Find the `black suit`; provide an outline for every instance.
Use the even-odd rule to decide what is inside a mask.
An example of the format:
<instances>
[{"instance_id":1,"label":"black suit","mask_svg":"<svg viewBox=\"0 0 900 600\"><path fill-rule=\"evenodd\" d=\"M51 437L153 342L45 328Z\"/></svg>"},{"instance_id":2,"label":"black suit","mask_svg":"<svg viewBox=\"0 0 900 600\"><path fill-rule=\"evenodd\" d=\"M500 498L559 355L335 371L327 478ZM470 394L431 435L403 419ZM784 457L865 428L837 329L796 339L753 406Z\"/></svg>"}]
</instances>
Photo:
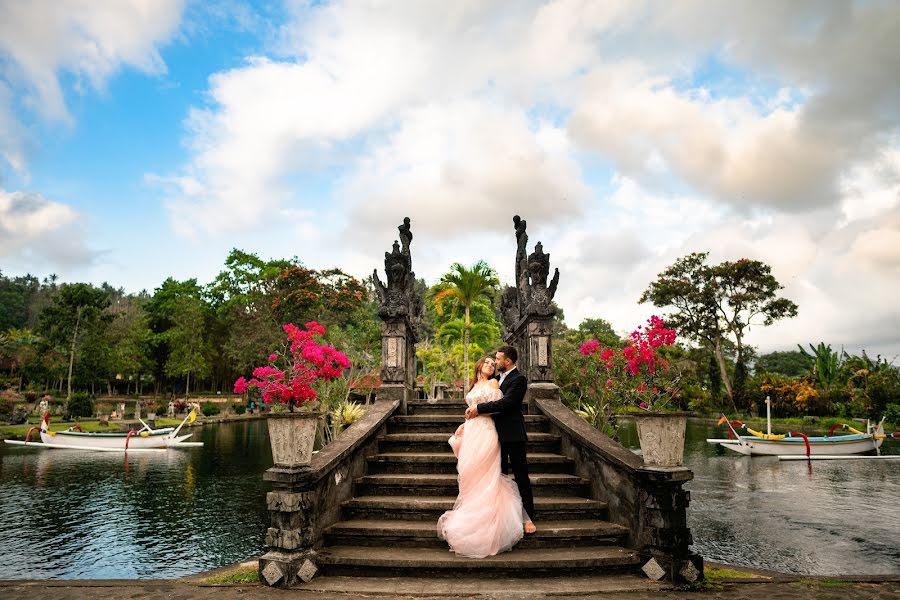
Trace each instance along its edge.
<instances>
[{"instance_id":1,"label":"black suit","mask_svg":"<svg viewBox=\"0 0 900 600\"><path fill-rule=\"evenodd\" d=\"M533 503L533 495L529 479L526 455L527 436L522 406L527 389L527 378L516 368L505 377L500 387L503 397L497 401L478 403L477 408L479 415L492 415L499 439L501 452L501 471L506 474L510 465L526 511L531 519L535 518Z\"/></svg>"}]
</instances>

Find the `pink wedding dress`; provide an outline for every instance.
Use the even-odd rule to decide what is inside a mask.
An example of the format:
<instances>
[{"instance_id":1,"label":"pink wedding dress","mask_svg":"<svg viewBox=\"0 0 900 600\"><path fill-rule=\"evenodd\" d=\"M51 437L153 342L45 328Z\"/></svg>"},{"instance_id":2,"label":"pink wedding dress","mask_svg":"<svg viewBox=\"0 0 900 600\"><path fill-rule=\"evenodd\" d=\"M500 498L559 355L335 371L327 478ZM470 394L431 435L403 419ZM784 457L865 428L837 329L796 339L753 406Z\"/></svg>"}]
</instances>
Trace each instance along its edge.
<instances>
[{"instance_id":1,"label":"pink wedding dress","mask_svg":"<svg viewBox=\"0 0 900 600\"><path fill-rule=\"evenodd\" d=\"M489 416L480 416L466 421L463 434L451 436L449 442L457 459L459 494L452 510L446 512L437 520L437 537L448 542L450 550L461 556L481 558L511 549L524 536L524 523L528 520L515 482L500 471L500 447L493 419ZM465 400L468 406L502 398L500 390L485 386L470 391Z\"/></svg>"}]
</instances>

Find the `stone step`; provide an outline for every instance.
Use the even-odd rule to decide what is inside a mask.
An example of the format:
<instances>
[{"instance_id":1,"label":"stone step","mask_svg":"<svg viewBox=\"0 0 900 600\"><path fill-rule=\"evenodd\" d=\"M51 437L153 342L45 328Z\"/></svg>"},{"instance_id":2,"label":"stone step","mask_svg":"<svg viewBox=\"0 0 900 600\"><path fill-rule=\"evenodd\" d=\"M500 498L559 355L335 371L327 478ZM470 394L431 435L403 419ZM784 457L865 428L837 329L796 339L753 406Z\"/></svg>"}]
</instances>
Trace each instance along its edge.
<instances>
[{"instance_id":1,"label":"stone step","mask_svg":"<svg viewBox=\"0 0 900 600\"><path fill-rule=\"evenodd\" d=\"M475 559L458 556L446 549L430 548L397 548L338 546L326 546L318 552L317 562L325 575L437 577L458 577L465 578L507 576L545 577L549 575L604 574L619 572L633 572L641 561L636 552L617 546L604 545L573 548L527 549L518 548L490 557Z\"/></svg>"},{"instance_id":2,"label":"stone step","mask_svg":"<svg viewBox=\"0 0 900 600\"><path fill-rule=\"evenodd\" d=\"M484 578L394 577L367 577L329 576L317 577L302 586L302 590L323 594L323 598L338 595L342 597L384 597L387 592L392 596L422 598L426 597L529 598L540 598L553 596L580 597L584 598L602 595L611 599L627 593L629 598L651 597L664 590L672 589L672 584L664 582L655 582L642 575L620 573L611 575L591 575L571 577L544 577L540 579L524 577Z\"/></svg>"},{"instance_id":3,"label":"stone step","mask_svg":"<svg viewBox=\"0 0 900 600\"><path fill-rule=\"evenodd\" d=\"M456 492L443 496L406 496L378 495L366 496L358 495L342 504L344 519L372 519L419 520L435 522L440 515L453 508L456 498ZM585 498L566 496L539 496L534 499L535 507L539 521L546 520L558 521L565 520L595 519L602 520L606 518L606 503Z\"/></svg>"},{"instance_id":4,"label":"stone step","mask_svg":"<svg viewBox=\"0 0 900 600\"><path fill-rule=\"evenodd\" d=\"M429 415L453 415L464 414L467 406L465 402L461 400L445 400L432 401L416 400L407 402L407 414L412 416ZM523 412L528 413L529 401L523 402Z\"/></svg>"},{"instance_id":5,"label":"stone step","mask_svg":"<svg viewBox=\"0 0 900 600\"><path fill-rule=\"evenodd\" d=\"M457 458L451 451L437 453L421 453L407 452L383 453L368 458L368 474L391 473L456 473ZM527 459L530 473L561 473L570 474L574 473L575 462L565 456L552 453L532 453L527 455Z\"/></svg>"},{"instance_id":6,"label":"stone step","mask_svg":"<svg viewBox=\"0 0 900 600\"><path fill-rule=\"evenodd\" d=\"M451 435L443 433L393 433L384 435L379 441L379 453L410 452L443 452L449 449L448 439ZM560 448L560 436L548 433L529 433L528 437L527 452L558 453Z\"/></svg>"},{"instance_id":7,"label":"stone step","mask_svg":"<svg viewBox=\"0 0 900 600\"><path fill-rule=\"evenodd\" d=\"M449 436L454 433L459 425L466 421L462 411L458 414L452 415L437 414L402 416L395 416L388 423L388 433L445 433ZM525 415L526 432L548 432L550 424L548 419L541 415Z\"/></svg>"},{"instance_id":8,"label":"stone step","mask_svg":"<svg viewBox=\"0 0 900 600\"><path fill-rule=\"evenodd\" d=\"M447 548L447 543L436 536L436 521L381 519L360 519L339 522L325 530L325 545L330 546L361 546ZM524 549L611 545L620 544L628 532L627 528L607 521L582 519L558 521L540 520L538 531L532 535L526 535L515 547Z\"/></svg>"},{"instance_id":9,"label":"stone step","mask_svg":"<svg viewBox=\"0 0 900 600\"><path fill-rule=\"evenodd\" d=\"M388 473L367 475L356 480L354 495L362 496L367 495L437 496L458 494L458 486L457 475L452 473L436 474L403 474ZM587 480L573 475L563 474L529 474L534 496L586 496L589 492Z\"/></svg>"}]
</instances>

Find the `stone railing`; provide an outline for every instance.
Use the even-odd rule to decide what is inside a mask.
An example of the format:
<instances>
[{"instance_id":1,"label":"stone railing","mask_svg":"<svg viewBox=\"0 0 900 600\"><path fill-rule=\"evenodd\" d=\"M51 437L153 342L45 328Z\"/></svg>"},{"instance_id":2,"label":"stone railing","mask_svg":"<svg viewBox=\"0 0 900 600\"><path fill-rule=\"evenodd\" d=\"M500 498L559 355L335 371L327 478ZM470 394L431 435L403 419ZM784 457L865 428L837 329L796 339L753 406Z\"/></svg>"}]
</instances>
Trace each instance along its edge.
<instances>
[{"instance_id":1,"label":"stone railing","mask_svg":"<svg viewBox=\"0 0 900 600\"><path fill-rule=\"evenodd\" d=\"M333 441L313 456L311 464L304 468L272 467L266 471L263 478L273 484L273 490L267 494L266 501L272 523L266 534L266 552L259 560L260 581L271 586L290 587L300 582L308 581L317 574L316 550L322 546L324 529L340 520L341 504L352 498L353 481L366 473L366 458L377 453L377 438L386 431L386 422L401 406L400 400L389 401L382 399L368 406L363 417L344 431Z\"/></svg>"},{"instance_id":2,"label":"stone railing","mask_svg":"<svg viewBox=\"0 0 900 600\"><path fill-rule=\"evenodd\" d=\"M557 387L537 384L529 391L535 408L550 420L552 431L562 437L562 453L575 460L578 475L590 480L591 497L607 504L609 520L627 527L630 532L625 543L629 548L640 551L648 561L652 558L665 572L665 578L674 581L694 581L703 576L703 558L690 551L692 536L686 520L686 511L691 494L681 486L694 477L687 467L649 467L644 464L643 459L601 433L559 401Z\"/></svg>"}]
</instances>

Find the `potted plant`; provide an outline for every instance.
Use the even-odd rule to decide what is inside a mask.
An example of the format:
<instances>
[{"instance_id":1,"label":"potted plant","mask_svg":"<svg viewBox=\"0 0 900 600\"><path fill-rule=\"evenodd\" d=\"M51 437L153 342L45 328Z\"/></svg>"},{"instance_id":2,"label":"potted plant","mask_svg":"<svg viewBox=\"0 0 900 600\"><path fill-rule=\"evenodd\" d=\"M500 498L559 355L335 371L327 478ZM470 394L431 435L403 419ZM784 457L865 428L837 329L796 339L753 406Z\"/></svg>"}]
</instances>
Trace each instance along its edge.
<instances>
[{"instance_id":1,"label":"potted plant","mask_svg":"<svg viewBox=\"0 0 900 600\"><path fill-rule=\"evenodd\" d=\"M325 335L325 329L316 322L308 322L303 330L292 323L282 326L288 338L283 344L281 350L270 355L268 365L255 368L251 380L241 377L235 382L234 389L235 394L243 394L251 387L257 388L261 393L263 404L272 406L267 419L273 459L276 466L291 468L307 466L311 460L318 422L321 413L318 409L316 382L331 380L341 376L344 369L349 368L350 362L346 355L329 346L321 344L314 338Z\"/></svg>"},{"instance_id":2,"label":"potted plant","mask_svg":"<svg viewBox=\"0 0 900 600\"><path fill-rule=\"evenodd\" d=\"M597 386L608 405L633 406L639 410L630 414L635 418L644 463L649 466L668 467L682 466L687 413L662 411L676 392L677 379L665 381L662 376L669 368L668 362L659 353L659 349L676 343L677 331L666 327L662 318L653 315L644 326L640 326L630 334L629 338L621 348L602 347L597 340L586 342L579 351L588 361L583 373L599 382Z\"/></svg>"}]
</instances>

